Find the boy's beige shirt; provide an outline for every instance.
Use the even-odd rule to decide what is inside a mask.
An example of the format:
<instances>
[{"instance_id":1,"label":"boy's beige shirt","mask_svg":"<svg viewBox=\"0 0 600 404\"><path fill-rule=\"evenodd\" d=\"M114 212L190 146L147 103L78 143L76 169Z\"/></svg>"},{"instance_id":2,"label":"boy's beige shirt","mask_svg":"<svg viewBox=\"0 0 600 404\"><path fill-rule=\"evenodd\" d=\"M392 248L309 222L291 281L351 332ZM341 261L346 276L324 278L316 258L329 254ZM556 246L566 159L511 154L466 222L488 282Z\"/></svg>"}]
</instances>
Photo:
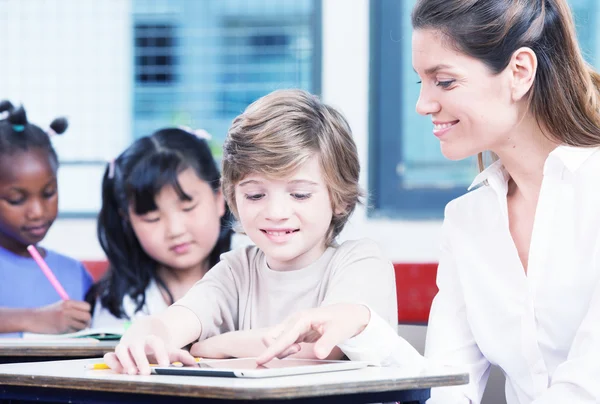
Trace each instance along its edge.
<instances>
[{"instance_id":1,"label":"boy's beige shirt","mask_svg":"<svg viewBox=\"0 0 600 404\"><path fill-rule=\"evenodd\" d=\"M254 329L276 325L297 311L342 302L355 302L367 305L395 328L397 324L397 308L395 276L391 262L383 257L377 245L370 240L363 239L345 242L339 246L329 247L319 259L307 267L292 271L274 271L268 267L264 253L254 246L240 248L222 255L221 261L190 289L186 295L174 304L188 308L197 316L203 326L200 340L230 331Z\"/></svg>"}]
</instances>

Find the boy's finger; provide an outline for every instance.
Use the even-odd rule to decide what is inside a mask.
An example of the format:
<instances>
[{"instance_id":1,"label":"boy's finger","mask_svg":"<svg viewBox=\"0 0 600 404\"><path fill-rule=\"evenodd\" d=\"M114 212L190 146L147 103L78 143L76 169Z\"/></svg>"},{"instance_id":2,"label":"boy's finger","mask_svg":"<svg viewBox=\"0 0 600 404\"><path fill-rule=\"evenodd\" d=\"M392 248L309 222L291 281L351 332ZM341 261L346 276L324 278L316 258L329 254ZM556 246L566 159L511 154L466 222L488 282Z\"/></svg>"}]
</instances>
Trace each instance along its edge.
<instances>
[{"instance_id":1,"label":"boy's finger","mask_svg":"<svg viewBox=\"0 0 600 404\"><path fill-rule=\"evenodd\" d=\"M185 365L189 366L193 366L197 365L197 361L196 360L188 351L181 349L178 350L173 352L171 356L172 357L172 361L178 361Z\"/></svg>"},{"instance_id":2,"label":"boy's finger","mask_svg":"<svg viewBox=\"0 0 600 404\"><path fill-rule=\"evenodd\" d=\"M148 337L146 340L146 348L147 358L149 353L153 356L159 366L169 366L170 362L169 357L163 342L159 339L155 337Z\"/></svg>"},{"instance_id":3,"label":"boy's finger","mask_svg":"<svg viewBox=\"0 0 600 404\"><path fill-rule=\"evenodd\" d=\"M123 368L115 353L113 352L109 352L104 355L104 361L109 367L109 368L118 373L122 373L123 372Z\"/></svg>"},{"instance_id":4,"label":"boy's finger","mask_svg":"<svg viewBox=\"0 0 600 404\"><path fill-rule=\"evenodd\" d=\"M264 353L257 358L257 364L261 365L268 362L288 350L292 345L301 341L301 336L310 330L310 324L305 321L299 321L291 328L283 333L274 341L271 344Z\"/></svg>"},{"instance_id":5,"label":"boy's finger","mask_svg":"<svg viewBox=\"0 0 600 404\"><path fill-rule=\"evenodd\" d=\"M323 331L321 336L316 342L314 347L314 351L317 358L322 359L326 358L331 352L333 348L348 338L343 331L343 330L337 327L328 327L324 326L322 329Z\"/></svg>"},{"instance_id":6,"label":"boy's finger","mask_svg":"<svg viewBox=\"0 0 600 404\"><path fill-rule=\"evenodd\" d=\"M300 344L295 343L282 353L277 356L280 359L282 359L291 355L293 355L299 352L300 352L301 348Z\"/></svg>"},{"instance_id":7,"label":"boy's finger","mask_svg":"<svg viewBox=\"0 0 600 404\"><path fill-rule=\"evenodd\" d=\"M122 367L122 373L135 372L136 370L136 366L133 361L130 355L128 346L123 344L119 344L115 349L115 354ZM136 373L131 373L134 374Z\"/></svg>"},{"instance_id":8,"label":"boy's finger","mask_svg":"<svg viewBox=\"0 0 600 404\"><path fill-rule=\"evenodd\" d=\"M135 344L130 347L129 351L137 367L137 369L141 375L150 375L150 364L147 357L146 352L146 348L145 344ZM132 372L131 369L127 369L129 374L134 374L138 373L137 371Z\"/></svg>"}]
</instances>

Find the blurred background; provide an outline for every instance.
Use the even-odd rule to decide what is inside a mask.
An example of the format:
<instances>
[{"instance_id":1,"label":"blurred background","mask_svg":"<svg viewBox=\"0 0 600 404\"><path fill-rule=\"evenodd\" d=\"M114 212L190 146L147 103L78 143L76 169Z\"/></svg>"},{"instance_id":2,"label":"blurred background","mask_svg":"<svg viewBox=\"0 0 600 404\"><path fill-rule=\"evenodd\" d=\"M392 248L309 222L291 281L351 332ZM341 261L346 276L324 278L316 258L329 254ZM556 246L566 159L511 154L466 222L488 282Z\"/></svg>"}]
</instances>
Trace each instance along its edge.
<instances>
[{"instance_id":1,"label":"blurred background","mask_svg":"<svg viewBox=\"0 0 600 404\"><path fill-rule=\"evenodd\" d=\"M95 218L100 206L100 182L107 163L137 138L164 126L185 125L212 133L211 145L217 158L230 121L250 103L270 91L281 88L300 87L316 94L345 114L353 130L361 158L363 187L368 191L368 203L356 211L341 238L372 237L395 264L437 262L440 227L445 203L464 192L477 172L474 160L451 162L442 156L429 119L414 112L419 88L411 63L411 37L410 16L413 0L0 0L0 98L24 103L31 121L44 127L57 115L68 115L71 125L67 134L53 140L62 163L59 173L60 215L43 244L80 260L101 260L105 257L97 242ZM600 49L598 25L600 2L593 0L569 0L576 19L578 35L588 62L596 66ZM416 345L422 344L422 334L418 334ZM504 394L500 385L497 396Z\"/></svg>"},{"instance_id":2,"label":"blurred background","mask_svg":"<svg viewBox=\"0 0 600 404\"><path fill-rule=\"evenodd\" d=\"M436 262L439 231L444 206L449 200L465 192L477 171L473 160L450 162L441 155L429 118L416 115L415 106L419 88L411 63L410 45L411 37L410 16L413 0L0 0L0 98L25 103L31 120L43 126L57 115L67 115L72 123L67 134L54 140L61 161L60 178L60 217L45 240L48 246L81 259L103 259L103 254L95 238L95 217L100 205L100 179L107 163L137 138L164 126L181 125L205 129L212 134L212 148L218 158L230 121L250 103L270 91L281 88L299 87L317 94L344 113L353 128L362 163L362 184L369 192L368 204L356 213L341 238L364 236L376 239L393 262ZM600 34L595 30L600 6L596 0L570 0L577 22L578 34L589 62L596 65Z\"/></svg>"}]
</instances>

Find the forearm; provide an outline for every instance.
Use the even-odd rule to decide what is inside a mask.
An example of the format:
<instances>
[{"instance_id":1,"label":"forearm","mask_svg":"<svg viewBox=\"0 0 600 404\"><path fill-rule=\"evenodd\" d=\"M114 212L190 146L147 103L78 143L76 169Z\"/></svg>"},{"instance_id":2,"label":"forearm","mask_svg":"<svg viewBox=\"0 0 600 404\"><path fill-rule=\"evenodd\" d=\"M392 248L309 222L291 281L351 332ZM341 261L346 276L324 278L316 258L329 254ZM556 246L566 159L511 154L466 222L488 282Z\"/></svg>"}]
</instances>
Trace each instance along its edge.
<instances>
[{"instance_id":1,"label":"forearm","mask_svg":"<svg viewBox=\"0 0 600 404\"><path fill-rule=\"evenodd\" d=\"M208 358L236 358L255 357L262 353L266 348L263 339L265 329L255 329L257 330L234 331L212 337L194 344L191 348L190 352L193 356Z\"/></svg>"},{"instance_id":2,"label":"forearm","mask_svg":"<svg viewBox=\"0 0 600 404\"><path fill-rule=\"evenodd\" d=\"M167 348L179 349L196 340L197 340L202 330L201 324L197 317L188 309L180 306L172 306L158 315L143 317L136 319L126 332L121 340L122 343L142 339L150 335L157 337L162 340Z\"/></svg>"},{"instance_id":3,"label":"forearm","mask_svg":"<svg viewBox=\"0 0 600 404\"><path fill-rule=\"evenodd\" d=\"M33 326L36 322L35 319L36 313L35 309L0 308L0 333L27 332L36 332Z\"/></svg>"},{"instance_id":4,"label":"forearm","mask_svg":"<svg viewBox=\"0 0 600 404\"><path fill-rule=\"evenodd\" d=\"M258 330L236 331L227 333L210 338L199 342L193 345L190 351L191 354L197 357L211 358L218 359L255 357L263 353L266 347L263 341L265 329L256 329ZM297 353L289 356L291 357L305 359L316 359L313 343L301 343L301 350ZM335 360L340 359L344 357L344 353L336 346L329 355L324 359Z\"/></svg>"},{"instance_id":5,"label":"forearm","mask_svg":"<svg viewBox=\"0 0 600 404\"><path fill-rule=\"evenodd\" d=\"M320 359L315 355L314 348L315 343L300 343L301 349L298 353L289 356L293 358L304 359ZM336 345L330 353L324 360L338 360L342 359L345 355L343 351L338 347Z\"/></svg>"},{"instance_id":6,"label":"forearm","mask_svg":"<svg viewBox=\"0 0 600 404\"><path fill-rule=\"evenodd\" d=\"M121 342L131 340L150 335L154 335L162 340L168 345L171 341L170 335L163 321L158 316L149 316L137 319L133 323L127 330L121 339Z\"/></svg>"}]
</instances>

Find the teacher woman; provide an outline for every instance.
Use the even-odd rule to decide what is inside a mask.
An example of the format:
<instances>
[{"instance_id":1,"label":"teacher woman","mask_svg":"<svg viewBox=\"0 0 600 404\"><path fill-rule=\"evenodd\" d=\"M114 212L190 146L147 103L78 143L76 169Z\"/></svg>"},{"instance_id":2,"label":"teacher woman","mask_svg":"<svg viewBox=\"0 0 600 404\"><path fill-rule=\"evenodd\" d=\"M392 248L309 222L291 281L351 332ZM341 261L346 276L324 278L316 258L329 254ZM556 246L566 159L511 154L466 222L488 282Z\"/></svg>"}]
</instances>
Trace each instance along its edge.
<instances>
[{"instance_id":1,"label":"teacher woman","mask_svg":"<svg viewBox=\"0 0 600 404\"><path fill-rule=\"evenodd\" d=\"M475 178L471 192L447 204L443 229L443 241L437 279L439 291L432 304L424 359L374 312L362 305L340 304L303 312L271 330L268 350L257 360L261 363L299 350L298 341L318 341L314 349L322 358L337 344L352 359L377 360L383 365L421 366L458 365L470 372L469 385L432 390L431 403L480 403L491 364L498 365L506 376L506 397L508 404L543 403L597 403L600 399L600 111L599 76L584 61L577 42L573 19L566 0L419 0L413 11L413 66L421 79L417 112L432 117L434 135L439 138L442 153L452 161L477 155L483 167L482 153L489 153L494 161Z\"/></svg>"}]
</instances>

